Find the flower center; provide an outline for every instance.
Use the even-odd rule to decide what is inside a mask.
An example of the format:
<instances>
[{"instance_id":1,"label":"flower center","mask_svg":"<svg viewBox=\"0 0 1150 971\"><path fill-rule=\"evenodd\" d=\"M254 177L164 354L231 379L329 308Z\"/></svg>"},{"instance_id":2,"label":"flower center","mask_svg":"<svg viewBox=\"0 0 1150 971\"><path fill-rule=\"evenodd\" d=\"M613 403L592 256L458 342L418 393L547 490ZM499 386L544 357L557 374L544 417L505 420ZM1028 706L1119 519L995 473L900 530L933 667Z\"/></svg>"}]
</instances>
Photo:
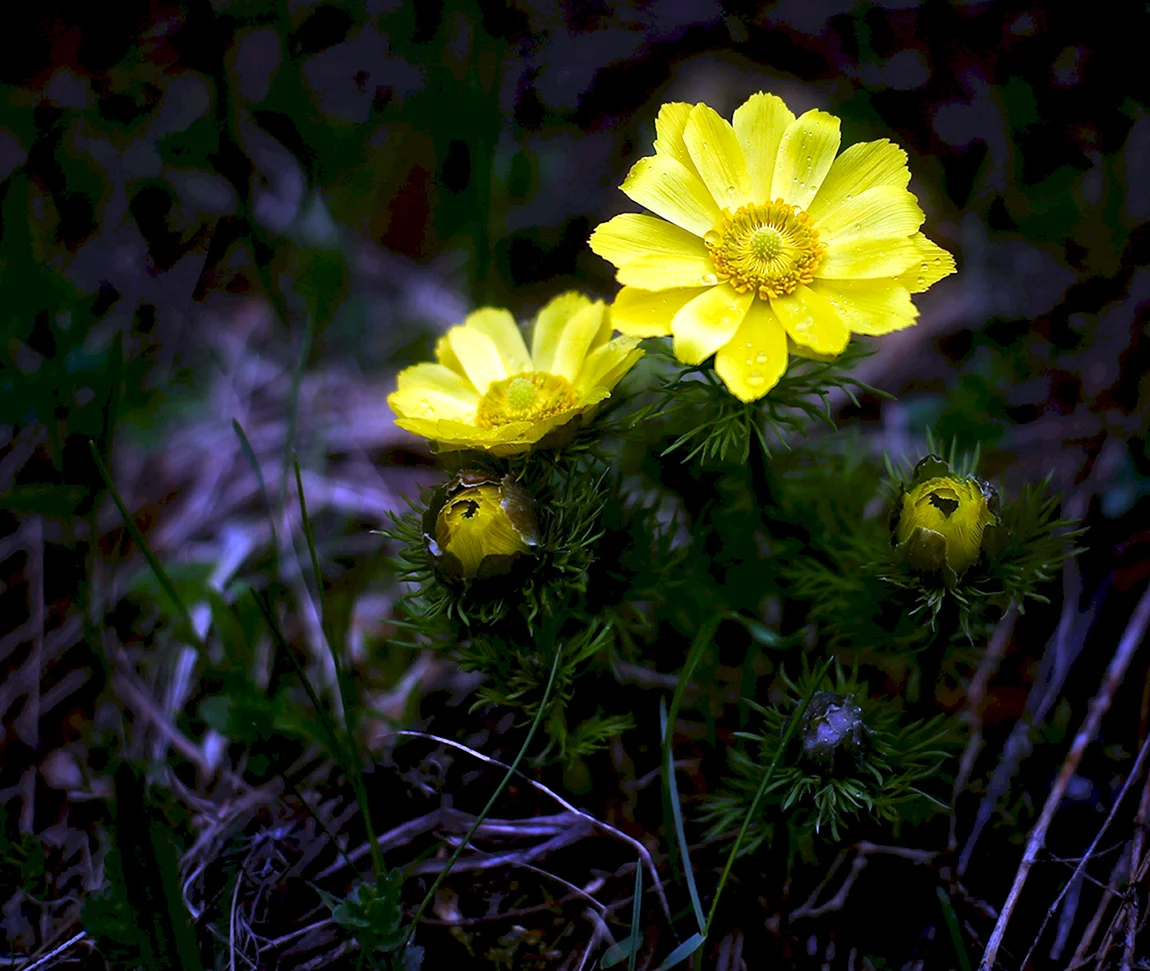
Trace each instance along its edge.
<instances>
[{"instance_id":1,"label":"flower center","mask_svg":"<svg viewBox=\"0 0 1150 971\"><path fill-rule=\"evenodd\" d=\"M818 235L807 213L779 199L765 205L745 205L733 213L723 209L720 222L703 236L720 281L729 282L740 294L754 289L762 299L789 295L801 284L809 284L826 254L826 246L818 242Z\"/></svg>"},{"instance_id":2,"label":"flower center","mask_svg":"<svg viewBox=\"0 0 1150 971\"><path fill-rule=\"evenodd\" d=\"M522 421L538 421L574 408L578 402L577 395L566 378L545 372L531 371L517 375L492 383L480 401L476 412L476 424L483 428L491 428Z\"/></svg>"}]
</instances>

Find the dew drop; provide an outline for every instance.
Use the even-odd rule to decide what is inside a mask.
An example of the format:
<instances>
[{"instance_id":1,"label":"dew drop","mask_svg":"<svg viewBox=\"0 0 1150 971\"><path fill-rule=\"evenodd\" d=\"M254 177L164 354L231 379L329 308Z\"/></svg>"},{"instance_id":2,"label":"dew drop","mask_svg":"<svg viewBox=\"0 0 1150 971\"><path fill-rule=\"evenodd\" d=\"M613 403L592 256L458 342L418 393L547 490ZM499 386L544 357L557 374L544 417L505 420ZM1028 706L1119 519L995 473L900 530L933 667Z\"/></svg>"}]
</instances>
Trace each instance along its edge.
<instances>
[{"instance_id":1,"label":"dew drop","mask_svg":"<svg viewBox=\"0 0 1150 971\"><path fill-rule=\"evenodd\" d=\"M700 278L703 284L709 286L713 286L718 283L718 279L716 275L712 273L704 273Z\"/></svg>"},{"instance_id":2,"label":"dew drop","mask_svg":"<svg viewBox=\"0 0 1150 971\"><path fill-rule=\"evenodd\" d=\"M703 235L703 240L706 245L713 247L717 245L721 239L721 234L717 231L713 229L708 231Z\"/></svg>"},{"instance_id":3,"label":"dew drop","mask_svg":"<svg viewBox=\"0 0 1150 971\"><path fill-rule=\"evenodd\" d=\"M767 361L767 354L760 352L755 359L755 363L761 364L765 364Z\"/></svg>"},{"instance_id":4,"label":"dew drop","mask_svg":"<svg viewBox=\"0 0 1150 971\"><path fill-rule=\"evenodd\" d=\"M761 370L755 369L749 373L746 380L749 385L759 386L765 383L765 378Z\"/></svg>"}]
</instances>

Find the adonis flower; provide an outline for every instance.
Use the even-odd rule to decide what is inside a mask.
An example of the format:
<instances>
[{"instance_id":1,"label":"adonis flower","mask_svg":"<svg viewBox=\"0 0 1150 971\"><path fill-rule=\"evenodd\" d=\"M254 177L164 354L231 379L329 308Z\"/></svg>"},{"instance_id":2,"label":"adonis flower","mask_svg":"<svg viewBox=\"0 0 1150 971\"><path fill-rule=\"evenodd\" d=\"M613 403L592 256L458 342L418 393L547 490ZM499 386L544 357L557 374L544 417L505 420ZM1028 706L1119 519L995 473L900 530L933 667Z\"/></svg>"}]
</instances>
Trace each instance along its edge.
<instances>
[{"instance_id":1,"label":"adonis flower","mask_svg":"<svg viewBox=\"0 0 1150 971\"><path fill-rule=\"evenodd\" d=\"M892 542L914 568L933 573L949 571L956 577L974 565L983 549L985 533L999 527L997 492L975 476L956 476L941 458L932 455L918 462L912 482L903 492L892 522Z\"/></svg>"},{"instance_id":2,"label":"adonis flower","mask_svg":"<svg viewBox=\"0 0 1150 971\"><path fill-rule=\"evenodd\" d=\"M507 573L520 557L531 554L538 541L538 530L532 495L509 477L501 478L477 471L464 470L436 492L424 518L424 540L438 571L451 579L467 580Z\"/></svg>"},{"instance_id":3,"label":"adonis flower","mask_svg":"<svg viewBox=\"0 0 1150 971\"><path fill-rule=\"evenodd\" d=\"M715 369L732 394L747 402L763 397L779 380L788 362L788 338L797 354L826 359L843 352L852 334L880 335L913 325L918 312L910 298L955 270L954 258L918 231L925 217L910 191L906 152L885 140L855 144L836 157L840 142L839 119L815 109L797 118L776 95L757 93L735 111L732 125L705 104L665 103L656 119L655 155L638 160L621 187L631 199L661 217L623 213L597 228L590 239L591 249L616 265L622 288L612 309L612 323L621 332L642 337L673 335L675 356L685 364L698 364L715 354Z\"/></svg>"},{"instance_id":4,"label":"adonis flower","mask_svg":"<svg viewBox=\"0 0 1150 971\"><path fill-rule=\"evenodd\" d=\"M565 432L573 433L576 421L589 415L642 355L636 336L611 339L612 329L603 303L571 291L555 298L542 308L535 324L530 353L509 311L485 307L469 315L463 324L453 328L436 344L437 363L420 363L398 374L398 389L387 398L399 426L433 441L441 450L476 449L507 455L561 442Z\"/></svg>"}]
</instances>

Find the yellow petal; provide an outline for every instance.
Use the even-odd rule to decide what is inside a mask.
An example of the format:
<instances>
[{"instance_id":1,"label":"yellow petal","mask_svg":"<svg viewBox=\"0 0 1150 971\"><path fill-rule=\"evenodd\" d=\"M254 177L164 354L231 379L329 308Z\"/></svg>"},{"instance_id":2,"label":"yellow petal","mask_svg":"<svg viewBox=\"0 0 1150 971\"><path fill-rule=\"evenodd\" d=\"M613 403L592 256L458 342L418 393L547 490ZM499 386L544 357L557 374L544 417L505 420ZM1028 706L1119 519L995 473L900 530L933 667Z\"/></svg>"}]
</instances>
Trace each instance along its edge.
<instances>
[{"instance_id":1,"label":"yellow petal","mask_svg":"<svg viewBox=\"0 0 1150 971\"><path fill-rule=\"evenodd\" d=\"M458 421L411 418L396 419L396 425L412 433L426 438L435 444L435 451L452 451L462 449L477 449L491 452L498 455L509 455L529 450L536 439L532 439L521 429L510 430L514 426L504 426L494 429L481 429Z\"/></svg>"},{"instance_id":2,"label":"yellow petal","mask_svg":"<svg viewBox=\"0 0 1150 971\"><path fill-rule=\"evenodd\" d=\"M699 364L730 340L741 324L755 296L753 291L741 295L728 285L711 287L682 307L674 316L671 323L675 357L684 364Z\"/></svg>"},{"instance_id":3,"label":"yellow petal","mask_svg":"<svg viewBox=\"0 0 1150 971\"><path fill-rule=\"evenodd\" d=\"M451 347L469 379L481 395L485 393L492 382L504 379L509 376L503 357L492 339L480 331L461 325L451 329L447 336Z\"/></svg>"},{"instance_id":4,"label":"yellow petal","mask_svg":"<svg viewBox=\"0 0 1150 971\"><path fill-rule=\"evenodd\" d=\"M641 338L624 336L617 338L589 354L574 384L577 391L584 392L591 388L602 387L611 390L642 355L643 351L637 347Z\"/></svg>"},{"instance_id":5,"label":"yellow petal","mask_svg":"<svg viewBox=\"0 0 1150 971\"><path fill-rule=\"evenodd\" d=\"M753 95L734 112L733 127L746 162L751 187L752 201L761 204L774 200L770 195L779 145L786 127L795 120L795 116L778 96L760 92Z\"/></svg>"},{"instance_id":6,"label":"yellow petal","mask_svg":"<svg viewBox=\"0 0 1150 971\"><path fill-rule=\"evenodd\" d=\"M600 300L597 304L602 307L598 327L588 347L588 355L597 349L606 345L614 333L614 328L610 319L609 308Z\"/></svg>"},{"instance_id":7,"label":"yellow petal","mask_svg":"<svg viewBox=\"0 0 1150 971\"><path fill-rule=\"evenodd\" d=\"M400 373L397 379L397 390L388 396L388 403L397 416L467 420L473 419L480 398L469 381L442 365L427 363L422 363L406 369Z\"/></svg>"},{"instance_id":8,"label":"yellow petal","mask_svg":"<svg viewBox=\"0 0 1150 971\"><path fill-rule=\"evenodd\" d=\"M499 308L485 307L472 312L464 321L464 326L480 332L492 340L501 356L508 374L513 375L531 369L531 359L521 333L509 311Z\"/></svg>"},{"instance_id":9,"label":"yellow petal","mask_svg":"<svg viewBox=\"0 0 1150 971\"><path fill-rule=\"evenodd\" d=\"M464 402L478 402L478 394L469 379L442 365L424 362L404 369L397 376L397 389L402 391L425 388L455 397Z\"/></svg>"},{"instance_id":10,"label":"yellow petal","mask_svg":"<svg viewBox=\"0 0 1150 971\"><path fill-rule=\"evenodd\" d=\"M781 198L788 203L806 210L818 191L831 166L840 143L840 123L837 117L813 108L787 126L780 143L772 181L771 200Z\"/></svg>"},{"instance_id":11,"label":"yellow petal","mask_svg":"<svg viewBox=\"0 0 1150 971\"><path fill-rule=\"evenodd\" d=\"M875 280L817 280L810 288L829 300L852 333L875 336L903 329L914 324L919 314L906 288L890 279Z\"/></svg>"},{"instance_id":12,"label":"yellow petal","mask_svg":"<svg viewBox=\"0 0 1150 971\"><path fill-rule=\"evenodd\" d=\"M624 287L617 295L610 309L610 320L615 329L625 334L642 338L649 337L668 336L671 332L671 321L681 307L699 295L704 290L694 288L657 291L649 291L633 287Z\"/></svg>"},{"instance_id":13,"label":"yellow petal","mask_svg":"<svg viewBox=\"0 0 1150 971\"><path fill-rule=\"evenodd\" d=\"M453 349L448 335L444 334L437 341L435 351L438 362L442 365L450 369L460 376L466 378L466 374Z\"/></svg>"},{"instance_id":14,"label":"yellow petal","mask_svg":"<svg viewBox=\"0 0 1150 971\"><path fill-rule=\"evenodd\" d=\"M897 278L897 282L913 293L923 292L944 277L956 271L955 259L950 253L919 233L911 238L916 248L916 260Z\"/></svg>"},{"instance_id":15,"label":"yellow petal","mask_svg":"<svg viewBox=\"0 0 1150 971\"><path fill-rule=\"evenodd\" d=\"M719 221L719 209L700 178L671 156L658 154L640 159L632 168L621 188L632 200L673 223L700 237Z\"/></svg>"},{"instance_id":16,"label":"yellow petal","mask_svg":"<svg viewBox=\"0 0 1150 971\"><path fill-rule=\"evenodd\" d=\"M656 139L653 145L657 153L667 155L678 161L694 175L698 175L684 139L683 134L693 106L688 103L665 103L660 109L656 119Z\"/></svg>"},{"instance_id":17,"label":"yellow petal","mask_svg":"<svg viewBox=\"0 0 1150 971\"><path fill-rule=\"evenodd\" d=\"M753 401L762 397L774 387L786 369L788 358L786 332L767 301L757 300L752 305L735 335L717 351L715 358L715 370L730 392L742 401Z\"/></svg>"},{"instance_id":18,"label":"yellow petal","mask_svg":"<svg viewBox=\"0 0 1150 971\"><path fill-rule=\"evenodd\" d=\"M573 294L565 294L554 299L540 311L534 335L533 356L536 370L543 371L574 381L582 367L591 345L602 324L605 307L601 301L593 303L581 295L583 303L569 299Z\"/></svg>"},{"instance_id":19,"label":"yellow petal","mask_svg":"<svg viewBox=\"0 0 1150 971\"><path fill-rule=\"evenodd\" d=\"M719 208L734 210L752 201L751 188L746 162L731 124L706 105L698 104L693 108L683 133L683 137L699 175Z\"/></svg>"},{"instance_id":20,"label":"yellow petal","mask_svg":"<svg viewBox=\"0 0 1150 971\"><path fill-rule=\"evenodd\" d=\"M808 213L815 222L844 203L875 186L888 185L903 189L909 184L910 177L906 152L886 139L851 145L835 159L822 185L808 209Z\"/></svg>"},{"instance_id":21,"label":"yellow petal","mask_svg":"<svg viewBox=\"0 0 1150 971\"><path fill-rule=\"evenodd\" d=\"M855 242L870 239L894 239L910 237L918 230L925 218L914 195L906 190L893 186L876 186L861 193L825 214L822 220L815 224L820 240L830 248L836 246L849 246Z\"/></svg>"},{"instance_id":22,"label":"yellow petal","mask_svg":"<svg viewBox=\"0 0 1150 971\"><path fill-rule=\"evenodd\" d=\"M534 328L532 342L532 356L534 369L551 373L556 351L562 339L562 333L568 321L580 311L589 306L591 302L587 296L576 291L567 291L553 298L539 311Z\"/></svg>"},{"instance_id":23,"label":"yellow petal","mask_svg":"<svg viewBox=\"0 0 1150 971\"><path fill-rule=\"evenodd\" d=\"M846 244L828 245L826 260L814 271L817 279L869 279L898 276L920 261L920 247L913 236L902 239L862 239Z\"/></svg>"},{"instance_id":24,"label":"yellow petal","mask_svg":"<svg viewBox=\"0 0 1150 971\"><path fill-rule=\"evenodd\" d=\"M806 286L800 285L791 295L771 300L771 306L791 338L798 344L809 348L817 354L837 355L843 351L849 341L850 332L846 324L826 297Z\"/></svg>"},{"instance_id":25,"label":"yellow petal","mask_svg":"<svg viewBox=\"0 0 1150 971\"><path fill-rule=\"evenodd\" d=\"M708 251L699 237L662 219L642 214L626 213L617 216L597 227L589 239L589 246L596 253L621 268L635 260L650 257L665 257L669 259L706 259Z\"/></svg>"},{"instance_id":26,"label":"yellow petal","mask_svg":"<svg viewBox=\"0 0 1150 971\"><path fill-rule=\"evenodd\" d=\"M629 286L653 291L678 288L712 286L719 282L709 255L701 254L691 257L651 256L634 260L619 269L616 276L619 283Z\"/></svg>"},{"instance_id":27,"label":"yellow petal","mask_svg":"<svg viewBox=\"0 0 1150 971\"><path fill-rule=\"evenodd\" d=\"M787 340L787 348L789 356L826 363L830 363L834 361L838 358L839 354L821 354L814 352L811 348L795 343L788 335Z\"/></svg>"}]
</instances>

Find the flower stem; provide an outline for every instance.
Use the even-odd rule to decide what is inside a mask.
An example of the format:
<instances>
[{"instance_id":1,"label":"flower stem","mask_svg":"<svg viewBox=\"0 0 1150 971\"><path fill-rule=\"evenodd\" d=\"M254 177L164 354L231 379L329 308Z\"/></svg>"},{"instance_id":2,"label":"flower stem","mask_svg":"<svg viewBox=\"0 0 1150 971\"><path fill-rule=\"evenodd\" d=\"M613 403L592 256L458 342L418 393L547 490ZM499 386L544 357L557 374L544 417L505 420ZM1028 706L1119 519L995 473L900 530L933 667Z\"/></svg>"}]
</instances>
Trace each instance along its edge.
<instances>
[{"instance_id":1,"label":"flower stem","mask_svg":"<svg viewBox=\"0 0 1150 971\"><path fill-rule=\"evenodd\" d=\"M515 773L532 741L544 715L554 683L559 663L563 651L560 645L556 650L545 691L524 742L504 777L470 828L432 884L419 906L413 918L403 945L404 949L409 945L422 916L450 871L470 842L478 828L486 818Z\"/></svg>"},{"instance_id":2,"label":"flower stem","mask_svg":"<svg viewBox=\"0 0 1150 971\"><path fill-rule=\"evenodd\" d=\"M707 917L706 934L709 935L723 890L752 820L757 817L759 808L771 780L780 761L797 729L814 694L834 663L834 657L825 660L812 682L812 687L790 719L780 744L762 779L753 801L733 845L723 870Z\"/></svg>"}]
</instances>

